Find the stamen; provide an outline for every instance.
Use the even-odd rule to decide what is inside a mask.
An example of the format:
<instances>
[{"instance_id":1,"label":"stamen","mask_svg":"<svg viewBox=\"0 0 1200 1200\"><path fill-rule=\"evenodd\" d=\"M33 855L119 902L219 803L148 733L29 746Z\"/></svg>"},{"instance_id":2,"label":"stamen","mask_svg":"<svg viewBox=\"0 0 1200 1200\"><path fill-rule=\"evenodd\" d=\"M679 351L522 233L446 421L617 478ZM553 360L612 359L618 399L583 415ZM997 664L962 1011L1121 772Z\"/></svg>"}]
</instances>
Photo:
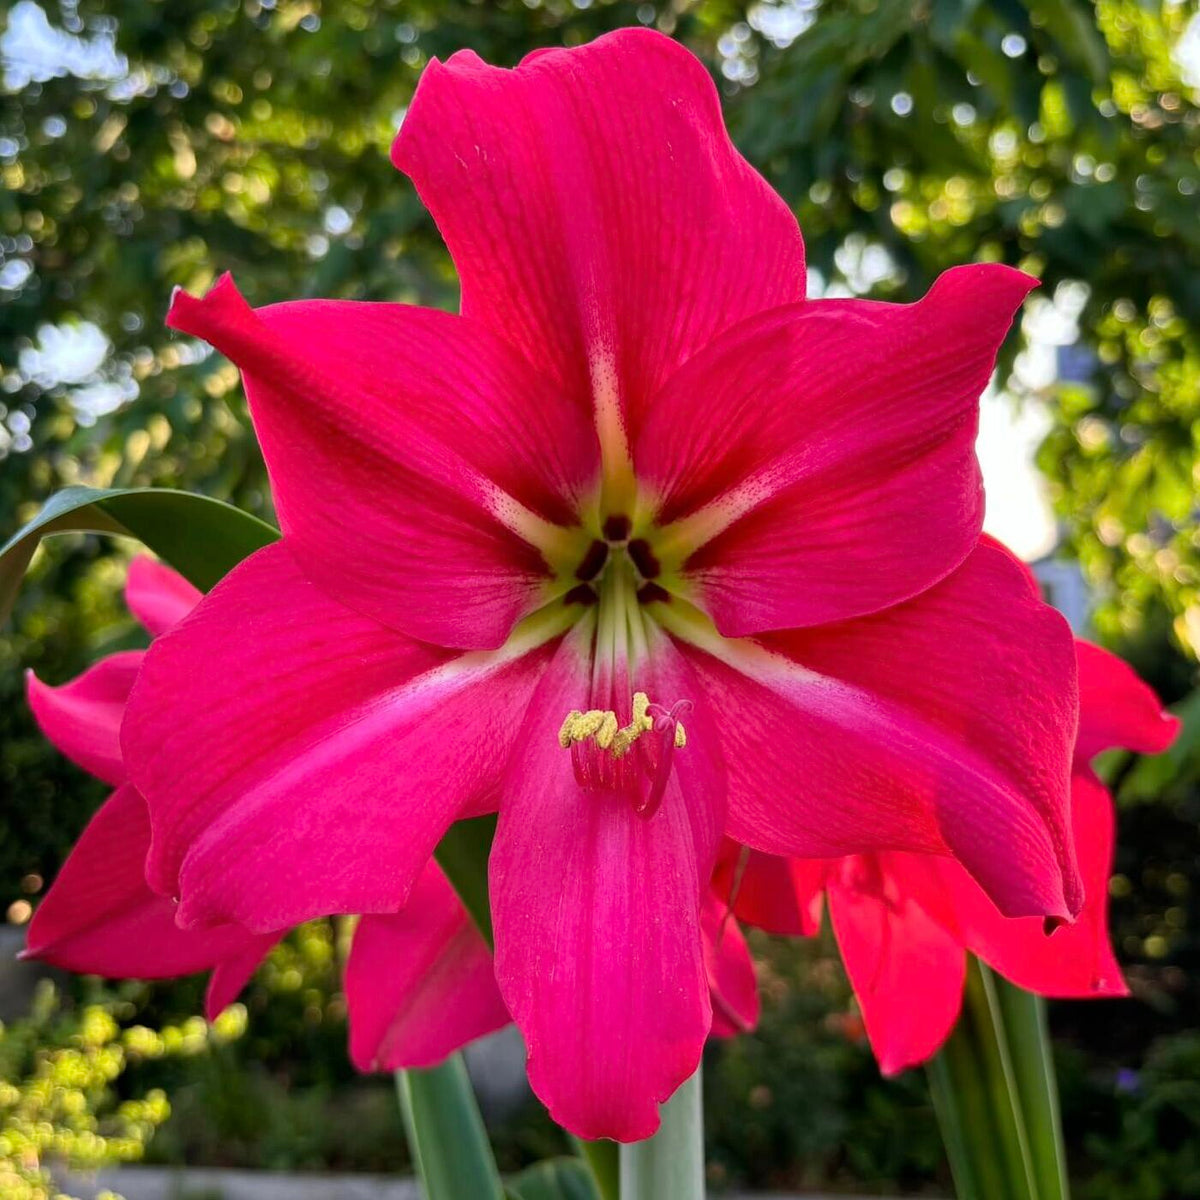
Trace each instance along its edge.
<instances>
[{"instance_id":1,"label":"stamen","mask_svg":"<svg viewBox=\"0 0 1200 1200\"><path fill-rule=\"evenodd\" d=\"M658 602L669 603L671 599L670 593L656 582L646 582L637 590L636 597L640 604L646 604Z\"/></svg>"},{"instance_id":2,"label":"stamen","mask_svg":"<svg viewBox=\"0 0 1200 1200\"><path fill-rule=\"evenodd\" d=\"M645 539L639 538L630 542L627 547L627 553L643 579L655 579L661 572L661 566L650 545Z\"/></svg>"},{"instance_id":3,"label":"stamen","mask_svg":"<svg viewBox=\"0 0 1200 1200\"><path fill-rule=\"evenodd\" d=\"M605 542L595 539L591 543L588 549L576 570L575 575L578 580L587 582L596 578L605 565L608 555L608 547Z\"/></svg>"},{"instance_id":4,"label":"stamen","mask_svg":"<svg viewBox=\"0 0 1200 1200\"><path fill-rule=\"evenodd\" d=\"M679 719L680 714L691 711L693 704L687 700L679 700L669 711L658 705L649 706L649 716L653 718L655 732L661 735L657 765L649 793L644 803L636 809L640 816L648 818L654 815L662 800L670 774L674 751L686 747L686 733Z\"/></svg>"},{"instance_id":5,"label":"stamen","mask_svg":"<svg viewBox=\"0 0 1200 1200\"><path fill-rule=\"evenodd\" d=\"M575 586L565 593L562 602L566 605L577 603L587 606L596 604L599 598L595 590L589 584L583 583Z\"/></svg>"},{"instance_id":6,"label":"stamen","mask_svg":"<svg viewBox=\"0 0 1200 1200\"><path fill-rule=\"evenodd\" d=\"M614 710L570 710L557 733L560 747L571 750L577 780L581 786L616 791L630 790L636 794L635 811L649 819L661 804L669 778L675 750L687 747L687 735L680 716L693 708L689 700L680 700L669 709L651 702L645 692L633 693L630 723L620 727ZM658 735L654 753L641 754L635 759L628 758L641 739L653 733ZM651 780L649 789L643 799L637 783L639 770Z\"/></svg>"},{"instance_id":7,"label":"stamen","mask_svg":"<svg viewBox=\"0 0 1200 1200\"><path fill-rule=\"evenodd\" d=\"M605 539L610 542L622 542L628 539L631 528L631 522L628 516L618 514L608 516L604 522L602 531Z\"/></svg>"}]
</instances>

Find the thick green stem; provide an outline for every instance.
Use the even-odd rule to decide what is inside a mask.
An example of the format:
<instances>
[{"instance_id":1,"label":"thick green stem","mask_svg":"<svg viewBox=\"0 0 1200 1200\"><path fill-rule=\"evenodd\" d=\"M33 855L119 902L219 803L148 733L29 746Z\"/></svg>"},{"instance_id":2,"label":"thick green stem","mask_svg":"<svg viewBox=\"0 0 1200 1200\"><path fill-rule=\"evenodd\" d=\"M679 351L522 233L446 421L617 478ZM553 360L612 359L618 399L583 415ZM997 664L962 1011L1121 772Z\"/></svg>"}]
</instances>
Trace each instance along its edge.
<instances>
[{"instance_id":1,"label":"thick green stem","mask_svg":"<svg viewBox=\"0 0 1200 1200\"><path fill-rule=\"evenodd\" d=\"M415 1169L421 1180L426 1200L463 1200L468 1197L484 1200L503 1200L504 1191L463 1061L457 1053L437 1068L396 1072L397 1087Z\"/></svg>"},{"instance_id":2,"label":"thick green stem","mask_svg":"<svg viewBox=\"0 0 1200 1200\"><path fill-rule=\"evenodd\" d=\"M962 1014L951 1037L928 1068L931 1089L959 1200L1068 1200L1062 1145L1049 1044L1041 1002L995 975L986 965L971 959Z\"/></svg>"},{"instance_id":3,"label":"thick green stem","mask_svg":"<svg viewBox=\"0 0 1200 1200\"><path fill-rule=\"evenodd\" d=\"M646 1141L620 1146L620 1200L703 1200L705 1193L704 1149L701 1070L695 1072L661 1109L661 1129Z\"/></svg>"},{"instance_id":4,"label":"thick green stem","mask_svg":"<svg viewBox=\"0 0 1200 1200\"><path fill-rule=\"evenodd\" d=\"M618 1143L607 1140L590 1141L572 1136L572 1141L581 1157L586 1163L602 1200L620 1200L619 1165Z\"/></svg>"}]
</instances>

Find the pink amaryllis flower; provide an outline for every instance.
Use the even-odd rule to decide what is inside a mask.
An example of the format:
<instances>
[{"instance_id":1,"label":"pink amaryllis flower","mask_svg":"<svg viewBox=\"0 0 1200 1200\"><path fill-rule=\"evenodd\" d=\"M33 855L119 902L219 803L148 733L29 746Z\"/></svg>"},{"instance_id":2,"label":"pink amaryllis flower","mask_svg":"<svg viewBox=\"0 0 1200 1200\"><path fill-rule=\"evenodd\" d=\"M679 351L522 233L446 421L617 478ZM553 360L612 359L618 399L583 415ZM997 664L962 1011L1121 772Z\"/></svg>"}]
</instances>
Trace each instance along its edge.
<instances>
[{"instance_id":1,"label":"pink amaryllis flower","mask_svg":"<svg viewBox=\"0 0 1200 1200\"><path fill-rule=\"evenodd\" d=\"M151 834L144 800L126 780L117 733L143 650L109 655L78 678L53 688L27 673L27 690L34 714L45 735L78 765L118 787L89 823L33 917L23 954L72 971L114 978L163 979L210 970L205 1009L211 1020L236 997L281 934L262 935L229 924L188 930L175 923L175 902L152 891L144 879ZM491 952L436 862L429 862L416 882L401 913L367 915L356 923L346 969L351 1058L362 1070L426 1067L511 1020L496 986ZM713 998L713 1034L726 1037L754 1028L758 1014L756 983L748 949L726 907L710 890L704 909L705 952ZM170 568L140 556L130 565L125 600L151 634L160 634L185 617L201 594Z\"/></svg>"},{"instance_id":2,"label":"pink amaryllis flower","mask_svg":"<svg viewBox=\"0 0 1200 1200\"><path fill-rule=\"evenodd\" d=\"M1160 753L1173 741L1180 724L1122 660L1083 640L1077 642L1081 699L1080 724L1071 781L1073 834L1087 898L1075 923L1049 934L1037 917L1005 918L963 867L944 857L894 852L850 856L834 861L789 861L730 852L714 885L742 920L779 934L815 934L824 893L835 933L873 1051L885 1075L928 1061L941 1047L959 1018L969 950L1019 987L1049 997L1080 998L1126 995L1127 990L1110 943L1107 918L1108 883L1113 860L1114 820L1112 799L1090 763L1100 751L1118 746L1144 753Z\"/></svg>"},{"instance_id":3,"label":"pink amaryllis flower","mask_svg":"<svg viewBox=\"0 0 1200 1200\"><path fill-rule=\"evenodd\" d=\"M28 699L41 730L70 760L117 788L88 824L35 913L22 954L71 971L122 979L164 979L209 971L204 1011L211 1020L236 998L284 930L261 935L229 923L203 928L182 928L176 921L176 902L149 889L144 873L152 836L145 801L127 780L118 737L128 695L146 653L140 650L108 655L75 680L53 688L27 673ZM435 862L430 862L416 881L404 913L364 916L355 928L346 970L353 1058L370 1070L359 1048L378 1031L389 1068L430 1066L469 1042L506 1024L510 1020L496 989L489 950ZM170 568L143 556L131 562L125 592L127 604L150 634L158 636L184 618L202 594Z\"/></svg>"},{"instance_id":4,"label":"pink amaryllis flower","mask_svg":"<svg viewBox=\"0 0 1200 1200\"><path fill-rule=\"evenodd\" d=\"M499 810L489 874L499 991L529 1044L529 1078L557 1121L584 1137L643 1138L657 1127L657 1107L695 1068L712 1020L700 905L723 835L767 853L814 856L897 848L958 857L1006 913L1070 918L1082 901L1068 824L1070 750L1077 700L1070 635L1004 556L978 543L983 500L973 447L977 400L1030 278L999 265L951 270L915 305L806 300L803 244L792 214L729 144L710 77L683 48L654 33L627 29L575 50L539 52L509 72L464 53L427 68L393 149L443 233L462 279L461 315L404 305L312 300L252 310L225 278L203 299L177 294L169 323L213 343L240 365L285 537L243 563L149 652L121 734L130 774L151 809L150 885L179 900L183 925L230 921L267 933L321 912L398 912L451 821Z\"/></svg>"}]
</instances>

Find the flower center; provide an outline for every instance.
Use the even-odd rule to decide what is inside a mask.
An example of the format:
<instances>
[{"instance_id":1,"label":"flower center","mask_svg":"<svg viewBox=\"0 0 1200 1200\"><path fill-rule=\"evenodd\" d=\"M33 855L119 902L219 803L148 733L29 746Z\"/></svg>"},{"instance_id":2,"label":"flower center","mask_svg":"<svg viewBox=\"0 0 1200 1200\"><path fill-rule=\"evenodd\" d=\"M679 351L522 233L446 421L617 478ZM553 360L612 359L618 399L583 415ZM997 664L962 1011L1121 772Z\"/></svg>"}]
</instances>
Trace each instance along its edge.
<instances>
[{"instance_id":1,"label":"flower center","mask_svg":"<svg viewBox=\"0 0 1200 1200\"><path fill-rule=\"evenodd\" d=\"M598 536L584 549L574 571L574 584L563 597L565 604L594 608L589 708L572 709L564 718L558 736L559 744L570 751L576 779L583 788L624 794L639 814L650 818L661 804L670 776L675 752L687 746L687 737L681 718L692 707L690 701L679 700L668 706L652 702L646 690L637 690L635 681L648 670L651 640L658 634L646 606L671 601L671 596L657 580L662 571L651 541L634 535L633 521L618 512L603 519Z\"/></svg>"},{"instance_id":2,"label":"flower center","mask_svg":"<svg viewBox=\"0 0 1200 1200\"><path fill-rule=\"evenodd\" d=\"M617 514L605 517L601 527L603 536L592 540L583 553L574 571L575 584L564 595L564 603L590 605L599 601L598 585L601 577L612 570L615 560L624 559L633 569L632 580L637 601L642 604L670 601L670 594L657 580L662 574L662 566L651 542L644 536L632 537L632 522L628 516Z\"/></svg>"}]
</instances>

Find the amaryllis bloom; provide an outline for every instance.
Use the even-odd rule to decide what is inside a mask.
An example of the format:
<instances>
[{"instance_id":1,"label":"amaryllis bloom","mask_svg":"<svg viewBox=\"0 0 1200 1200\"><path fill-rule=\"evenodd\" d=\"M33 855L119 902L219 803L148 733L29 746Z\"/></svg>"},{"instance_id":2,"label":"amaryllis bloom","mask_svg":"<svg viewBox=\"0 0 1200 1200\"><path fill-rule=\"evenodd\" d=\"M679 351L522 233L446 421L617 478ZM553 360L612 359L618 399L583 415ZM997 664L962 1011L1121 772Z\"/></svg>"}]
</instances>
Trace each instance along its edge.
<instances>
[{"instance_id":1,"label":"amaryllis bloom","mask_svg":"<svg viewBox=\"0 0 1200 1200\"><path fill-rule=\"evenodd\" d=\"M135 651L107 656L80 677L56 689L27 674L29 700L43 733L77 764L118 787L88 825L35 914L23 955L74 971L114 978L162 979L210 970L205 1011L211 1020L238 995L280 934L254 934L234 924L186 930L175 922L176 904L147 887L144 870L151 837L145 802L124 777L117 735L128 694L145 652ZM491 951L437 864L431 860L417 880L401 913L364 916L355 925L345 978L353 1062L364 1071L431 1066L472 1041L511 1021L496 986ZM705 952L713 998L713 1034L727 1037L753 1028L759 1015L756 982L749 951L725 904L710 890L704 908ZM170 568L141 556L130 565L125 600L151 634L162 633L186 615L201 594Z\"/></svg>"},{"instance_id":2,"label":"amaryllis bloom","mask_svg":"<svg viewBox=\"0 0 1200 1200\"><path fill-rule=\"evenodd\" d=\"M839 860L793 862L761 856L727 855L717 886L741 919L780 934L811 934L817 930L823 891L843 960L860 1006L867 1034L881 1069L888 1075L928 1060L941 1047L959 1018L969 950L1022 989L1055 998L1122 996L1128 993L1110 943L1107 918L1108 884L1113 860L1114 818L1112 799L1090 763L1100 751L1118 746L1143 753L1159 753L1171 743L1180 725L1124 661L1087 642L1077 641L1081 707L1071 786L1073 834L1087 899L1075 923L1050 933L1036 917L1004 918L964 868L948 858L892 852L850 856Z\"/></svg>"},{"instance_id":3,"label":"amaryllis bloom","mask_svg":"<svg viewBox=\"0 0 1200 1200\"><path fill-rule=\"evenodd\" d=\"M973 445L978 397L1031 279L1004 266L979 264L947 272L917 304L806 300L803 242L791 212L729 144L710 77L684 49L651 31L623 30L576 50L538 52L510 72L463 53L426 69L392 151L444 234L462 283L460 315L397 304L307 301L250 309L227 278L202 299L177 294L168 322L210 342L240 365L284 536L236 569L148 654L121 734L128 767L151 812L150 885L179 901L185 927L231 921L264 933L325 912L396 913L453 820L499 811L489 876L499 991L528 1044L530 1081L559 1123L584 1137L643 1138L657 1128L658 1106L695 1068L712 1021L700 905L723 836L776 855L829 856L886 848L956 856L1007 914L1070 918L1083 902L1068 824L1070 752L1078 702L1070 634L1004 555L978 543L983 502Z\"/></svg>"}]
</instances>

